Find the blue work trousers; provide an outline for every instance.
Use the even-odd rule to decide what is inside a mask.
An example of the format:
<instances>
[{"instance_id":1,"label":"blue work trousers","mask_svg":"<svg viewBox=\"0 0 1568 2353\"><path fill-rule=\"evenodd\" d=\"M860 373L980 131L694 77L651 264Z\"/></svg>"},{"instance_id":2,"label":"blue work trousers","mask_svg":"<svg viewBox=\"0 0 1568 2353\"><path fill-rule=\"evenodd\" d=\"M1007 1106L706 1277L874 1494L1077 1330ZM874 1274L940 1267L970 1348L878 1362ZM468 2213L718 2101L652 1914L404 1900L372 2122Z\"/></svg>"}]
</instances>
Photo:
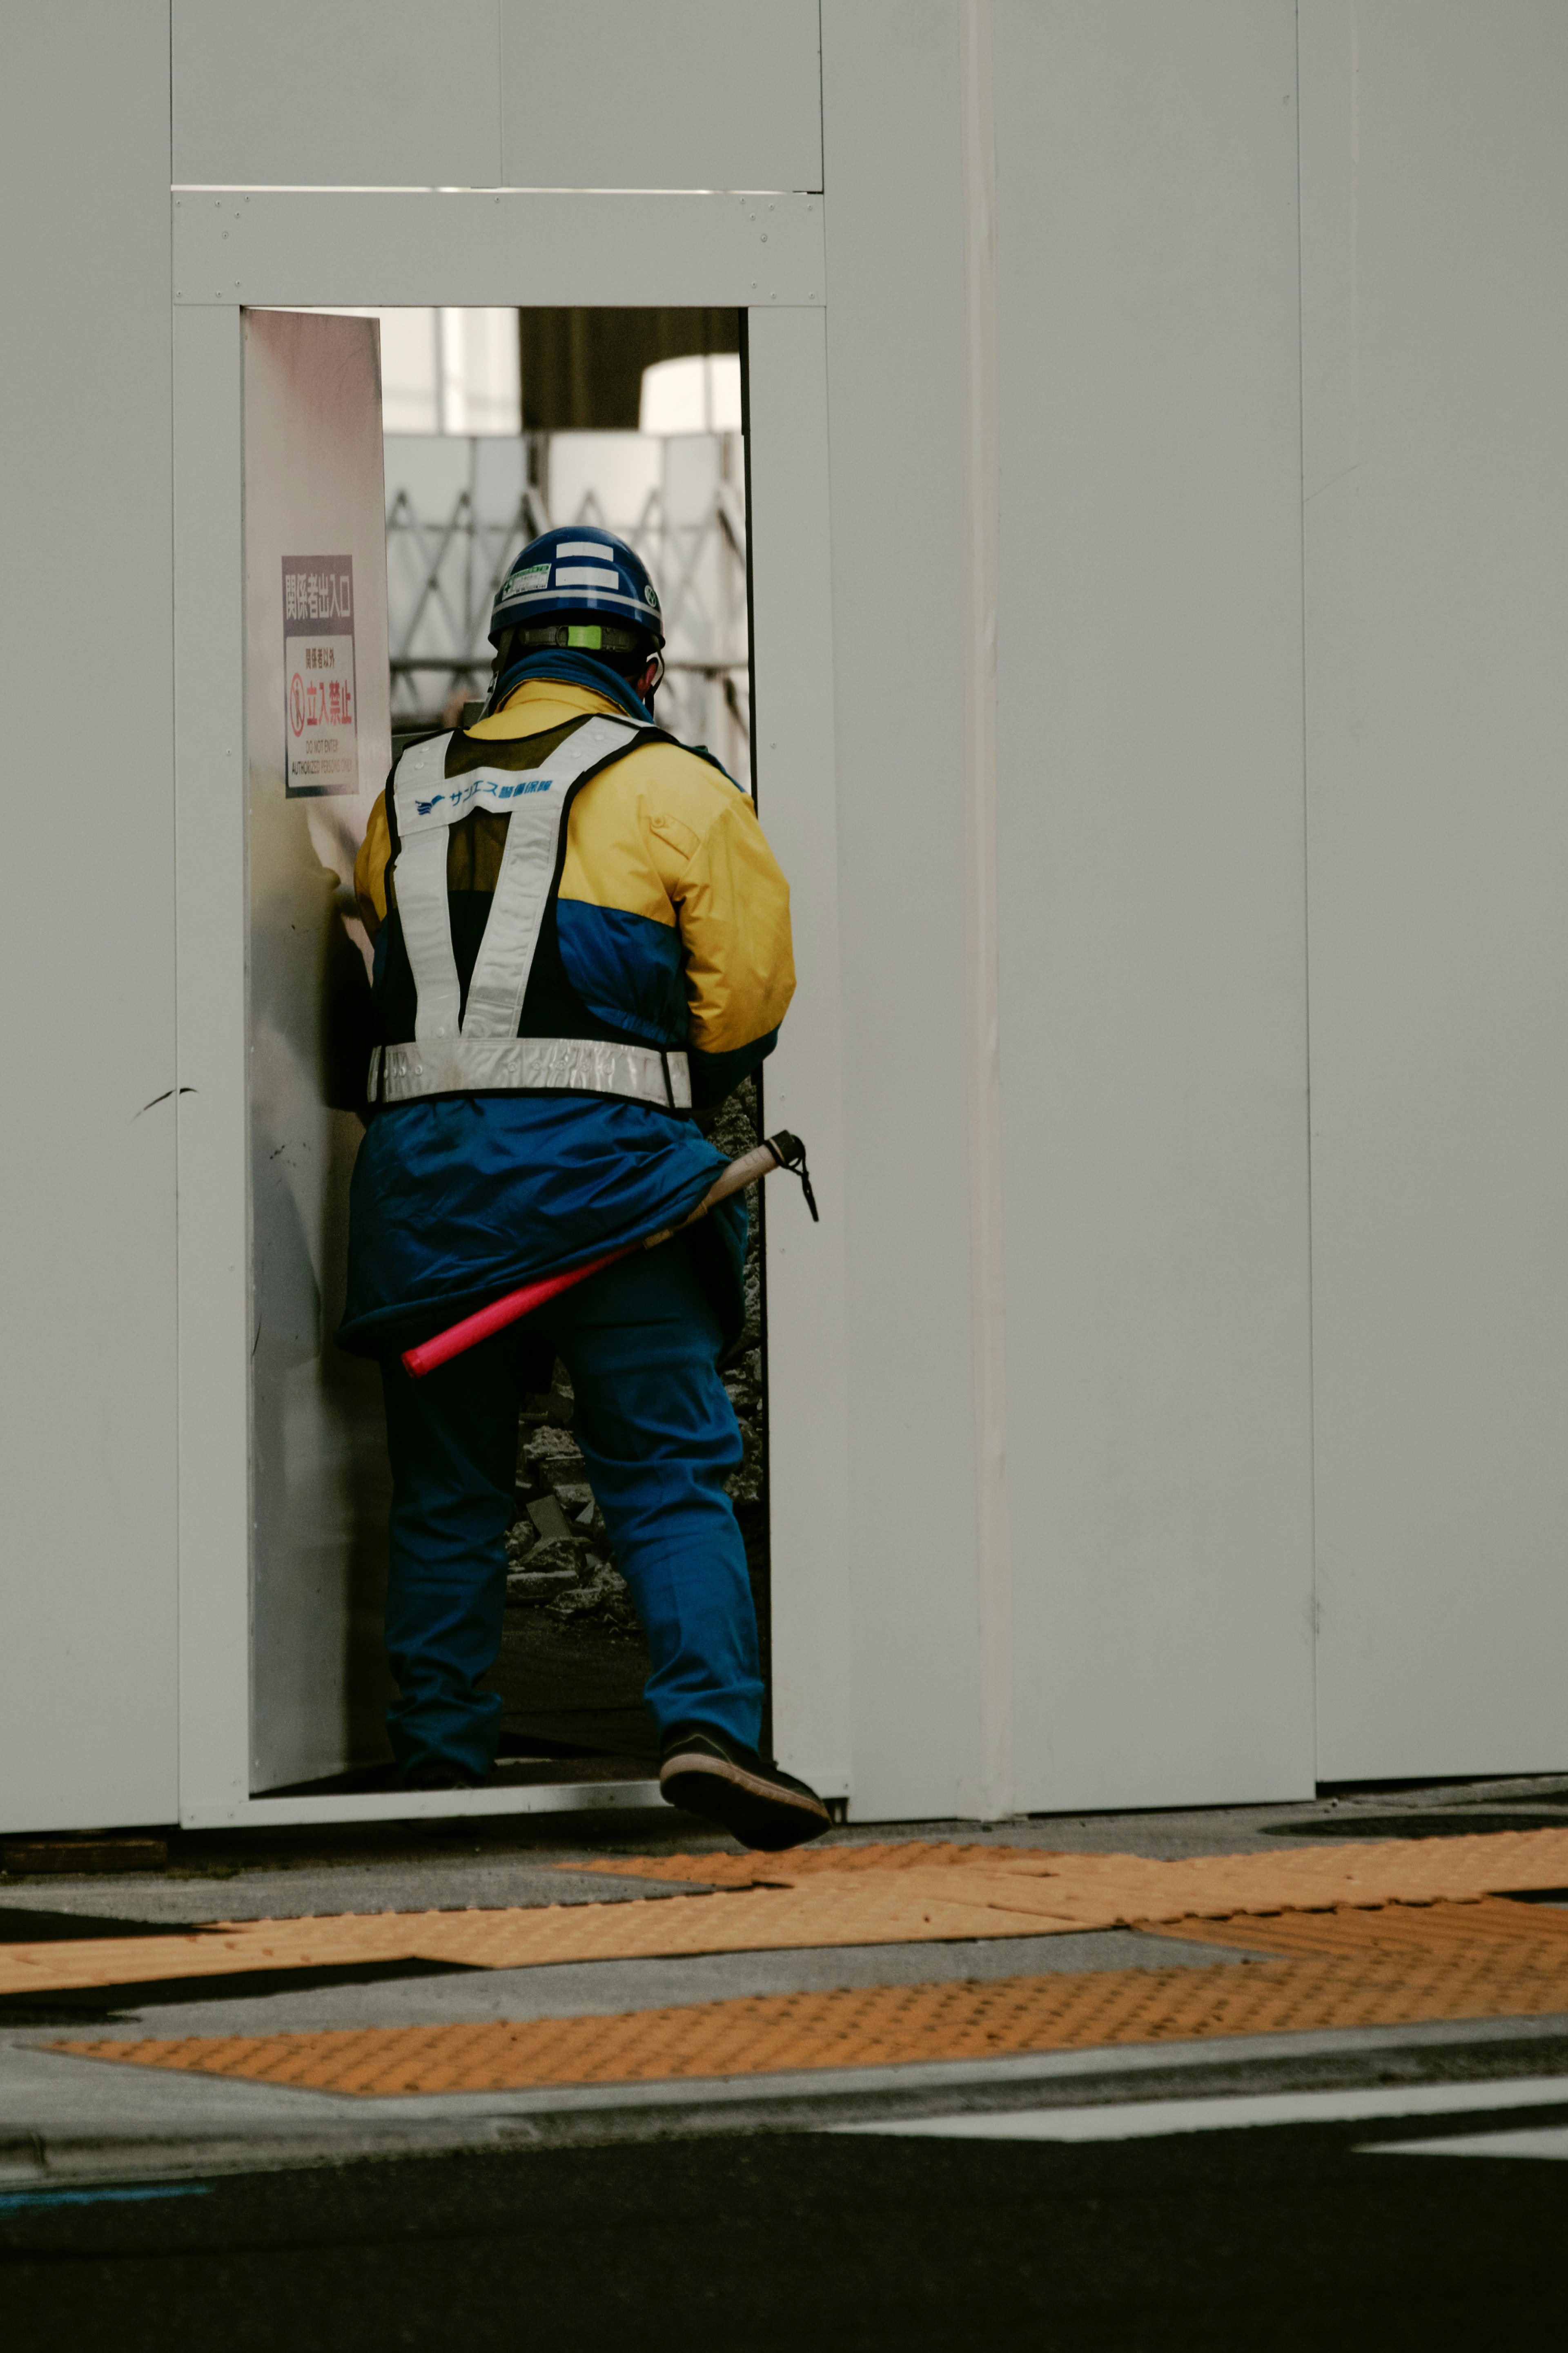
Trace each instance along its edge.
<instances>
[{"instance_id":1,"label":"blue work trousers","mask_svg":"<svg viewBox=\"0 0 1568 2353\"><path fill-rule=\"evenodd\" d=\"M644 1696L661 1735L679 1725L708 1724L754 1748L760 1734L762 1695L755 1620L741 1532L724 1483L743 1453L737 1420L717 1370L720 1324L681 1242L634 1254L416 1382L395 1356L382 1361L393 1482L385 1633L398 1697L388 1710L388 1731L401 1769L447 1762L480 1776L494 1763L502 1703L479 1687L500 1651L506 1589L505 1535L513 1516L520 1400L524 1391L546 1382L554 1354L566 1363L575 1393L574 1425L620 1573L628 1582L653 1661Z\"/></svg>"}]
</instances>

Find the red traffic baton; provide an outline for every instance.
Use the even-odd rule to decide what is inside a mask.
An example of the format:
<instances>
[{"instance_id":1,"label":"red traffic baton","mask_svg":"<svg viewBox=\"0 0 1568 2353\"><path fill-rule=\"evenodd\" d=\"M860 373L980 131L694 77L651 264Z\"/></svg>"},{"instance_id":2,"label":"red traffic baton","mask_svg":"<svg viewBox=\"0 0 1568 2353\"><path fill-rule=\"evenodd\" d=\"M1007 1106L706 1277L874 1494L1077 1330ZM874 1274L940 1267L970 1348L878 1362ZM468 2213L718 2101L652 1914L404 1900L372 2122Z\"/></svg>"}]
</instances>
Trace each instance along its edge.
<instances>
[{"instance_id":1,"label":"red traffic baton","mask_svg":"<svg viewBox=\"0 0 1568 2353\"><path fill-rule=\"evenodd\" d=\"M783 1130L752 1150L730 1163L696 1208L686 1218L642 1240L617 1247L563 1272L538 1279L506 1294L404 1353L401 1360L412 1378L420 1378L610 1265L642 1250L652 1249L703 1218L715 1205L780 1168L798 1176L814 1222L819 1219L801 1139Z\"/></svg>"}]
</instances>

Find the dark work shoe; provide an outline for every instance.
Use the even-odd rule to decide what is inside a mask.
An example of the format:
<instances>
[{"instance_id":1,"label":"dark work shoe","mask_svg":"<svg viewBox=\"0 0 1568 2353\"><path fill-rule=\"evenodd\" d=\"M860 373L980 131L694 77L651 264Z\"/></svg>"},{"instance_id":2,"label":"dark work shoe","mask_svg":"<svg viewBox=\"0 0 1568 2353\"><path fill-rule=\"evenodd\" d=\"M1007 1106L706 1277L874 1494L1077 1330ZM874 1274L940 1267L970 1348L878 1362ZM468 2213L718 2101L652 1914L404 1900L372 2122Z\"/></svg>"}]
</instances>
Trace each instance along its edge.
<instances>
[{"instance_id":1,"label":"dark work shoe","mask_svg":"<svg viewBox=\"0 0 1568 2353\"><path fill-rule=\"evenodd\" d=\"M768 1852L783 1851L816 1837L830 1827L831 1819L824 1803L809 1787L722 1733L699 1726L678 1728L664 1740L660 1769L661 1794L673 1805L719 1822L747 1847Z\"/></svg>"}]
</instances>

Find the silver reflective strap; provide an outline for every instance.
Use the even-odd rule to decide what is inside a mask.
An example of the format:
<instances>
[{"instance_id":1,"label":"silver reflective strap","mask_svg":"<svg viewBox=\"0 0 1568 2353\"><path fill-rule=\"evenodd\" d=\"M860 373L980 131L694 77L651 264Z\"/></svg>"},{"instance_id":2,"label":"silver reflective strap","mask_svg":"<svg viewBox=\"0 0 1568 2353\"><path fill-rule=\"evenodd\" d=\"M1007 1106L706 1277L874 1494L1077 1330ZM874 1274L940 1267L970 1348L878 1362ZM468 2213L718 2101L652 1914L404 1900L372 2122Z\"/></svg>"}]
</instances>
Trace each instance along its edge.
<instances>
[{"instance_id":1,"label":"silver reflective strap","mask_svg":"<svg viewBox=\"0 0 1568 2353\"><path fill-rule=\"evenodd\" d=\"M514 1039L554 871L565 794L552 777L538 797L519 802L510 812L500 870L471 977L462 1028L465 1036Z\"/></svg>"},{"instance_id":2,"label":"silver reflective strap","mask_svg":"<svg viewBox=\"0 0 1568 2353\"><path fill-rule=\"evenodd\" d=\"M561 826L570 788L584 771L626 745L638 732L633 724L594 717L563 744L546 772L477 772L508 791L508 828L501 866L470 982L461 1029L465 1037L514 1039L555 871Z\"/></svg>"},{"instance_id":3,"label":"silver reflective strap","mask_svg":"<svg viewBox=\"0 0 1568 2353\"><path fill-rule=\"evenodd\" d=\"M400 839L405 839L426 826L448 826L452 820L445 782L446 756L455 730L412 746L401 758L394 774L393 790Z\"/></svg>"},{"instance_id":4,"label":"silver reflective strap","mask_svg":"<svg viewBox=\"0 0 1568 2353\"><path fill-rule=\"evenodd\" d=\"M394 776L393 794L401 846L392 871L403 935L416 993L416 1036L421 1038L457 1034L462 997L452 946L446 877L448 818L439 814L445 804L445 764L451 731L409 748L400 759Z\"/></svg>"},{"instance_id":5,"label":"silver reflective strap","mask_svg":"<svg viewBox=\"0 0 1568 2353\"><path fill-rule=\"evenodd\" d=\"M480 1039L514 1039L555 871L567 795L583 773L634 742L642 731L633 723L595 716L566 738L547 767L531 772L484 766L450 780L445 772L452 732L411 747L398 763L392 786L400 844L393 871L403 934L416 992L415 1036L419 1042L462 1034ZM464 1008L452 944L446 879L447 844L451 826L479 807L507 816L509 823L500 869Z\"/></svg>"},{"instance_id":6,"label":"silver reflective strap","mask_svg":"<svg viewBox=\"0 0 1568 2353\"><path fill-rule=\"evenodd\" d=\"M447 881L448 830L444 827L417 833L401 846L395 871L397 906L405 944L416 990L416 1037L422 1039L458 1034L462 994L452 944Z\"/></svg>"},{"instance_id":7,"label":"silver reflective strap","mask_svg":"<svg viewBox=\"0 0 1568 2353\"><path fill-rule=\"evenodd\" d=\"M372 1050L366 1088L367 1100L372 1103L376 1101L383 1050L379 1045Z\"/></svg>"},{"instance_id":8,"label":"silver reflective strap","mask_svg":"<svg viewBox=\"0 0 1568 2353\"><path fill-rule=\"evenodd\" d=\"M393 1104L429 1095L484 1092L563 1091L630 1098L668 1109L689 1110L691 1101L688 1057L682 1052L662 1054L658 1050L596 1040L476 1037L466 1035L389 1045L383 1050L380 1101Z\"/></svg>"}]
</instances>

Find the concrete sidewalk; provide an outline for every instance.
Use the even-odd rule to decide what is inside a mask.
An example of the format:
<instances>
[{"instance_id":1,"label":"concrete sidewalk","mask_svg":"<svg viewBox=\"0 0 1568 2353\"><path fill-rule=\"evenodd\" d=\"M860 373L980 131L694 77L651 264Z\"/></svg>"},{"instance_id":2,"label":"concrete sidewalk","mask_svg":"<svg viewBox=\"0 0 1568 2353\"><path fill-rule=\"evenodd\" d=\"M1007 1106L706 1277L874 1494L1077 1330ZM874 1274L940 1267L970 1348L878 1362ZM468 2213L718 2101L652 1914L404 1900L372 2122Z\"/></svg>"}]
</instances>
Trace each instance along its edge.
<instances>
[{"instance_id":1,"label":"concrete sidewalk","mask_svg":"<svg viewBox=\"0 0 1568 2353\"><path fill-rule=\"evenodd\" d=\"M795 2127L1002 2106L1177 2099L1329 2084L1439 2083L1563 2075L1568 2098L1568 2016L1239 2037L1219 2041L717 2079L370 2098L107 2063L47 2049L68 2034L121 2039L242 2035L608 2016L754 1996L1137 1969L1194 1969L1258 1958L1226 1947L1124 1929L987 1941L827 1947L433 1974L390 1965L351 1982L269 1982L265 1990L173 1983L136 2009L117 2007L111 1991L26 2020L0 2015L0 2176L11 2184L179 2175L514 2143ZM567 1845L560 1816L432 1832L273 1836L260 1851L237 1841L174 1839L163 1872L0 1879L0 1941L19 1942L89 1920L172 1928L222 1920L668 1898L688 1892L668 1883L571 1869L605 1857L735 1851L680 1818L574 1820ZM968 1823L853 1827L832 1842L942 1840L1158 1857L1283 1851L1331 1841L1568 1823L1568 1779L1380 1794L1305 1806L1020 1821L982 1831Z\"/></svg>"}]
</instances>

